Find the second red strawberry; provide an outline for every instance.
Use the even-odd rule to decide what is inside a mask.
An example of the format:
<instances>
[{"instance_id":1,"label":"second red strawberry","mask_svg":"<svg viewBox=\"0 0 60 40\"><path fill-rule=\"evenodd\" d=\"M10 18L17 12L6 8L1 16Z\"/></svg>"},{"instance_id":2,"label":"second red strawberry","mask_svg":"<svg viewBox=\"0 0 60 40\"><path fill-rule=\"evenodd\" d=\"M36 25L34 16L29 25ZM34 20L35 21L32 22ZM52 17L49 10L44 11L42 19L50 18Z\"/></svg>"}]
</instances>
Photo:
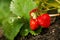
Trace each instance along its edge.
<instances>
[{"instance_id":1,"label":"second red strawberry","mask_svg":"<svg viewBox=\"0 0 60 40\"><path fill-rule=\"evenodd\" d=\"M37 19L32 19L31 17L30 22L30 28L31 30L35 30L39 27L38 24Z\"/></svg>"},{"instance_id":2,"label":"second red strawberry","mask_svg":"<svg viewBox=\"0 0 60 40\"><path fill-rule=\"evenodd\" d=\"M41 15L37 18L38 20L39 25L43 27L44 28L48 28L50 25L50 16L48 14L44 14L42 15Z\"/></svg>"}]
</instances>

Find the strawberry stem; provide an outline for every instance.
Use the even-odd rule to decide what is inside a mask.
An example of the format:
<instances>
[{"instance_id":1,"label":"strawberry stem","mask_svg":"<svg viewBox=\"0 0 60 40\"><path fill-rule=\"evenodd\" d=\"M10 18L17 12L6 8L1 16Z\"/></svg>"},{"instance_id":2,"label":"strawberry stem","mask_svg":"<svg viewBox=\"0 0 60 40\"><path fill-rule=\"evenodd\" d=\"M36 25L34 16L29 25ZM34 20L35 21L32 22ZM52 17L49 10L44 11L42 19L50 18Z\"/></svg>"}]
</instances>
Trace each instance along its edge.
<instances>
[{"instance_id":1,"label":"strawberry stem","mask_svg":"<svg viewBox=\"0 0 60 40\"><path fill-rule=\"evenodd\" d=\"M60 16L59 12L58 14L49 14L50 17Z\"/></svg>"}]
</instances>

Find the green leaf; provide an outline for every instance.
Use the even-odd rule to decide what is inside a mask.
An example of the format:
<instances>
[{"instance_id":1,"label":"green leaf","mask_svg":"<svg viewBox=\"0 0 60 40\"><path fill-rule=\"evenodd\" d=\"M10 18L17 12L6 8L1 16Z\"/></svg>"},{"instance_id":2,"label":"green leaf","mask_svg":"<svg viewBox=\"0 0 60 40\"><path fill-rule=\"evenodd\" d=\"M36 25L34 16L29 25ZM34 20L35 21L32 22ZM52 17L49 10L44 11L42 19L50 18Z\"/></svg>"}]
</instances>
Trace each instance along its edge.
<instances>
[{"instance_id":1,"label":"green leaf","mask_svg":"<svg viewBox=\"0 0 60 40\"><path fill-rule=\"evenodd\" d=\"M0 0L0 24L2 27L2 21L6 19L4 18L7 18L9 16L10 12L9 8L10 2L12 0Z\"/></svg>"},{"instance_id":2,"label":"green leaf","mask_svg":"<svg viewBox=\"0 0 60 40\"><path fill-rule=\"evenodd\" d=\"M12 0L10 5L10 9L13 13L22 17L24 17L29 20L30 16L29 18L29 12L34 8L37 6L33 1L34 0L17 0L19 1L15 0Z\"/></svg>"},{"instance_id":3,"label":"green leaf","mask_svg":"<svg viewBox=\"0 0 60 40\"><path fill-rule=\"evenodd\" d=\"M27 36L30 30L29 29L29 21L26 20L28 19L23 18L23 20L21 20L25 23L24 24L20 30L20 35L23 36Z\"/></svg>"},{"instance_id":4,"label":"green leaf","mask_svg":"<svg viewBox=\"0 0 60 40\"><path fill-rule=\"evenodd\" d=\"M10 2L12 0L5 1L7 0L1 0L0 3L0 17L3 17L1 18L6 17L10 14L10 12L9 8Z\"/></svg>"},{"instance_id":5,"label":"green leaf","mask_svg":"<svg viewBox=\"0 0 60 40\"><path fill-rule=\"evenodd\" d=\"M37 35L41 33L42 29L41 27L39 28L38 29L34 31L30 30L30 33L33 35Z\"/></svg>"},{"instance_id":6,"label":"green leaf","mask_svg":"<svg viewBox=\"0 0 60 40\"><path fill-rule=\"evenodd\" d=\"M20 30L20 35L23 36L27 36L29 32L29 25L28 24L24 24L24 25Z\"/></svg>"},{"instance_id":7,"label":"green leaf","mask_svg":"<svg viewBox=\"0 0 60 40\"><path fill-rule=\"evenodd\" d=\"M9 23L9 18L7 19L4 21L3 20L3 25L4 35L10 40L14 40L14 36L15 38L16 36L20 30L23 25L22 21L21 23L22 20L20 19L16 19L12 22L11 20ZM11 22L11 23L10 24L10 22Z\"/></svg>"}]
</instances>

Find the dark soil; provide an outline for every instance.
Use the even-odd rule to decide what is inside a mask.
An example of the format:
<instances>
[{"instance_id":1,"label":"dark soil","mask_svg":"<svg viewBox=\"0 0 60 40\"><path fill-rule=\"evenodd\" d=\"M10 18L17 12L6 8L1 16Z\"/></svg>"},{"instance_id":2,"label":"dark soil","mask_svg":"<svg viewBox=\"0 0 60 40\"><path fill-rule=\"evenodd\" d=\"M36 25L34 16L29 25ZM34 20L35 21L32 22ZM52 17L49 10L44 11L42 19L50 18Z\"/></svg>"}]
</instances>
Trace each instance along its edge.
<instances>
[{"instance_id":1,"label":"dark soil","mask_svg":"<svg viewBox=\"0 0 60 40\"><path fill-rule=\"evenodd\" d=\"M34 36L29 33L29 35L25 37L22 37L18 35L17 36L15 39L16 40L60 40L60 17L57 17L54 23L52 23L49 29L43 29L43 32L42 30L41 34Z\"/></svg>"}]
</instances>

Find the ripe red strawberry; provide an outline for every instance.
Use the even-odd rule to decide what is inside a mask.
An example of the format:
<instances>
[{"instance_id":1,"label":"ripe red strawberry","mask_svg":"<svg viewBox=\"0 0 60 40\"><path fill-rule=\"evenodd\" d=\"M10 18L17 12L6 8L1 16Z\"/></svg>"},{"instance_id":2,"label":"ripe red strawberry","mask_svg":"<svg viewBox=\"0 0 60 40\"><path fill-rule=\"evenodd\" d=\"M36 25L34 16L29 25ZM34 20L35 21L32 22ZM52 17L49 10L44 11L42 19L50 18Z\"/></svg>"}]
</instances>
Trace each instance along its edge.
<instances>
[{"instance_id":1,"label":"ripe red strawberry","mask_svg":"<svg viewBox=\"0 0 60 40\"><path fill-rule=\"evenodd\" d=\"M50 16L48 14L44 14L42 15L41 15L37 18L38 20L39 25L43 27L44 28L48 28L50 25Z\"/></svg>"},{"instance_id":2,"label":"ripe red strawberry","mask_svg":"<svg viewBox=\"0 0 60 40\"><path fill-rule=\"evenodd\" d=\"M30 22L30 26L31 30L36 30L38 28L38 24L37 19L32 19L31 17Z\"/></svg>"}]
</instances>

